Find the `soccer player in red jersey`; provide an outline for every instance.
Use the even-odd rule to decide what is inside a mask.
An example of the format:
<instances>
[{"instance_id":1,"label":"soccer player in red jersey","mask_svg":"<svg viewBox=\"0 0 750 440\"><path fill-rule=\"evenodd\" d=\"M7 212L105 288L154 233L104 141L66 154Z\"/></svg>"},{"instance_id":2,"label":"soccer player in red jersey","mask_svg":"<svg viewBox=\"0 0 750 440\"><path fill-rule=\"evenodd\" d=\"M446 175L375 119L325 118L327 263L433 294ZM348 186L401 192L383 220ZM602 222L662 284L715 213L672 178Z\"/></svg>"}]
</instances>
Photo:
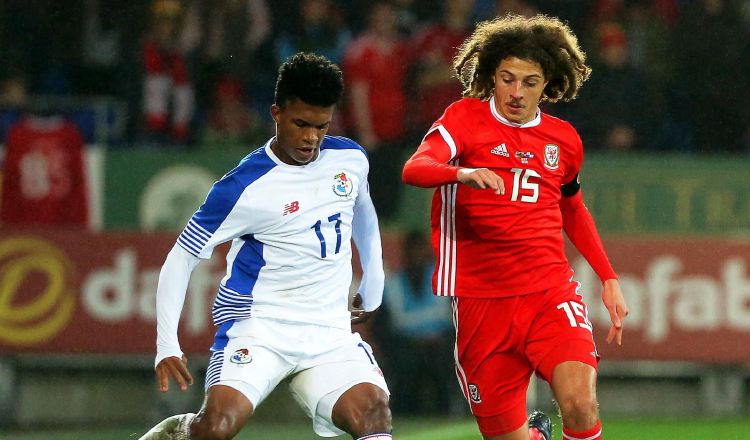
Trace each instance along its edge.
<instances>
[{"instance_id":1,"label":"soccer player in red jersey","mask_svg":"<svg viewBox=\"0 0 750 440\"><path fill-rule=\"evenodd\" d=\"M591 71L572 31L558 19L540 15L529 18L510 16L481 23L460 48L453 67L464 86L464 98L449 106L428 132L415 154L405 163L403 182L420 187L436 187L432 210L432 239L437 261L432 284L436 295L452 297L456 342L456 373L485 440L549 439L549 420L536 414L527 423L525 397L530 375L534 372L550 384L562 417L565 440L593 440L602 438L595 388L598 358L586 309L564 252L563 230L603 281L602 299L613 321L606 341L621 344L623 321L629 310L580 190L579 173L583 158L582 141L571 124L541 112L538 103L573 100Z\"/></svg>"}]
</instances>

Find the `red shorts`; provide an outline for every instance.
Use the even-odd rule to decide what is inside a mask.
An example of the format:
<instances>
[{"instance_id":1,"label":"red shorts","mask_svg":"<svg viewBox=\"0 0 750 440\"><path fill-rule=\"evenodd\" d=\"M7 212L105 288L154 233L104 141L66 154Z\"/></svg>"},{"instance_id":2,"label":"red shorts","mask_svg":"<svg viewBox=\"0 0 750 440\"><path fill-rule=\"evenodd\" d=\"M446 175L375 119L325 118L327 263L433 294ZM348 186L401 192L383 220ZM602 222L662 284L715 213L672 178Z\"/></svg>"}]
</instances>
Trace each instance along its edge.
<instances>
[{"instance_id":1,"label":"red shorts","mask_svg":"<svg viewBox=\"0 0 750 440\"><path fill-rule=\"evenodd\" d=\"M573 282L563 287L521 296L497 298L478 298L456 297L453 302L454 321L457 332L457 357L456 372L463 392L476 418L481 432L488 436L501 435L517 429L526 422L526 393L530 377L533 372L550 383L554 368L564 361L579 361L590 365L596 369L599 357L594 344L591 325L587 317L587 309L577 292L578 282Z\"/></svg>"}]
</instances>

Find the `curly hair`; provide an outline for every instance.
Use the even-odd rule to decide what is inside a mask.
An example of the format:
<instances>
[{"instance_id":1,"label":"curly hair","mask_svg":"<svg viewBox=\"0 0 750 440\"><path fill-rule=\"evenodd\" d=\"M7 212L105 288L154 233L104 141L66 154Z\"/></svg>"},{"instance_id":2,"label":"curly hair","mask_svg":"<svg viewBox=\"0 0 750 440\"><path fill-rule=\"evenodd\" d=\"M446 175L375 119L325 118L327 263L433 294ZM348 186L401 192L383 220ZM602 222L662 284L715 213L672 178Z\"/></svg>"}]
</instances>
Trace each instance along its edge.
<instances>
[{"instance_id":1,"label":"curly hair","mask_svg":"<svg viewBox=\"0 0 750 440\"><path fill-rule=\"evenodd\" d=\"M585 64L586 56L578 45L577 38L569 28L558 19L540 14L530 18L510 15L479 23L475 31L459 48L453 64L456 74L464 87L463 96L488 99L492 96L494 89L494 74L501 61L509 57L513 57L538 63L541 67L547 84L542 95L542 100L553 102L560 100L569 101L575 99L583 83L589 76L591 69Z\"/></svg>"},{"instance_id":2,"label":"curly hair","mask_svg":"<svg viewBox=\"0 0 750 440\"><path fill-rule=\"evenodd\" d=\"M290 100L299 99L308 104L323 107L328 107L338 103L343 93L344 84L342 72L338 66L322 56L310 53L299 52L289 57L279 68L275 91L274 103L282 108Z\"/></svg>"}]
</instances>

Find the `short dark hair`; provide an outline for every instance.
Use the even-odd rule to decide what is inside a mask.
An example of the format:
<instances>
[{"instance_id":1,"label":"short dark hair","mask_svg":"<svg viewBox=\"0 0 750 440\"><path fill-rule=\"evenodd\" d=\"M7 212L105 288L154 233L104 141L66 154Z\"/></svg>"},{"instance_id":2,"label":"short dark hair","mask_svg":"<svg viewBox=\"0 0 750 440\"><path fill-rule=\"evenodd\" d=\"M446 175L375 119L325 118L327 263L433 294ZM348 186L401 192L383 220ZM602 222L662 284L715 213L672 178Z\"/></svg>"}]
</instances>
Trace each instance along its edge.
<instances>
[{"instance_id":1,"label":"short dark hair","mask_svg":"<svg viewBox=\"0 0 750 440\"><path fill-rule=\"evenodd\" d=\"M454 68L464 88L463 96L487 99L494 93L493 74L502 60L511 57L537 62L541 67L548 83L543 92L542 99L552 102L574 100L582 84L589 76L591 69L585 64L586 56L579 46L576 37L569 27L556 18L540 15L526 17L509 15L480 23L472 35L462 44L454 61Z\"/></svg>"},{"instance_id":2,"label":"short dark hair","mask_svg":"<svg viewBox=\"0 0 750 440\"><path fill-rule=\"evenodd\" d=\"M342 73L339 67L324 57L316 54L300 52L288 58L279 68L276 85L274 103L281 107L293 99L299 99L308 104L323 107L328 107L338 103L343 93L344 86Z\"/></svg>"}]
</instances>

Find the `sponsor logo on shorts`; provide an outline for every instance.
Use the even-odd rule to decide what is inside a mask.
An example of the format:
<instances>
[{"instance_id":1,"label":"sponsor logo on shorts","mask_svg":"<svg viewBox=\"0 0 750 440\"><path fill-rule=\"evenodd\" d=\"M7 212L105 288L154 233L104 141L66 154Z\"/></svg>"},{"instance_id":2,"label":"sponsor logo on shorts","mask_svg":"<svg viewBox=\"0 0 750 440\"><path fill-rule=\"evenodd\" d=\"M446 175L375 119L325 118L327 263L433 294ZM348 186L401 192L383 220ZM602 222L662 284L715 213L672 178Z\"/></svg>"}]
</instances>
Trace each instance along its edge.
<instances>
[{"instance_id":1,"label":"sponsor logo on shorts","mask_svg":"<svg viewBox=\"0 0 750 440\"><path fill-rule=\"evenodd\" d=\"M482 402L480 394L478 387L474 384L468 384L468 387L471 401L477 404Z\"/></svg>"},{"instance_id":2,"label":"sponsor logo on shorts","mask_svg":"<svg viewBox=\"0 0 750 440\"><path fill-rule=\"evenodd\" d=\"M242 348L235 351L230 358L230 362L237 364L247 364L252 362L252 355L249 353L249 349L246 348Z\"/></svg>"}]
</instances>

